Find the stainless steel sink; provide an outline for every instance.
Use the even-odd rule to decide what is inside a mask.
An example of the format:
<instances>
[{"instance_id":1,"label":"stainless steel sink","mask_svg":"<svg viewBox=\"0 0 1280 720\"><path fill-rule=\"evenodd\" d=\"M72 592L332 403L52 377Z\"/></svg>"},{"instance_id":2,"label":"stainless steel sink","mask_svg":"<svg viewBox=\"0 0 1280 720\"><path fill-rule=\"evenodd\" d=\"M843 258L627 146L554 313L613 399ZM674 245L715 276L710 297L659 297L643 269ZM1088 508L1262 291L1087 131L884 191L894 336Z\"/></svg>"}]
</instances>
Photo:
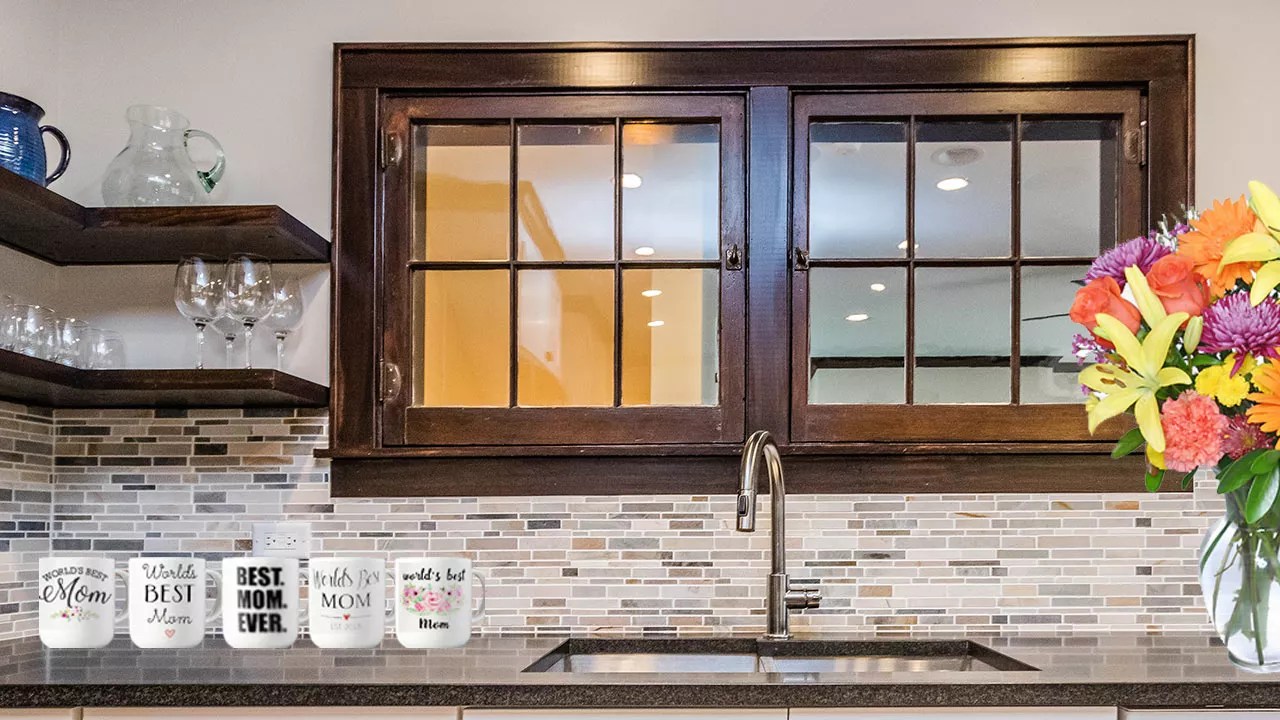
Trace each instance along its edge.
<instances>
[{"instance_id":1,"label":"stainless steel sink","mask_svg":"<svg viewBox=\"0 0 1280 720\"><path fill-rule=\"evenodd\" d=\"M1033 671L1037 669L969 640L883 641L851 641L803 640L772 641L748 639L570 639L528 667L525 672L675 674L698 673L778 673L789 674L989 671Z\"/></svg>"}]
</instances>

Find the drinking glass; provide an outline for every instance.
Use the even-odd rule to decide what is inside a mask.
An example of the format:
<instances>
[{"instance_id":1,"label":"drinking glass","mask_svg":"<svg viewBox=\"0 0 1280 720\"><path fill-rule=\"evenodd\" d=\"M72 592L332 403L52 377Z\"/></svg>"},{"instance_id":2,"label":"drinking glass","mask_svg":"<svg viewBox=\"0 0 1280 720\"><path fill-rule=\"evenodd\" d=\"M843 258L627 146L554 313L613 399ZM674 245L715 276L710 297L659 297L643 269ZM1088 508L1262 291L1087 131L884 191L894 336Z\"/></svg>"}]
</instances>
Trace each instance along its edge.
<instances>
[{"instance_id":1,"label":"drinking glass","mask_svg":"<svg viewBox=\"0 0 1280 720\"><path fill-rule=\"evenodd\" d=\"M222 335L225 345L225 367L230 368L234 366L233 353L236 338L243 329L243 325L228 315L223 314L214 321L214 328Z\"/></svg>"},{"instance_id":2,"label":"drinking glass","mask_svg":"<svg viewBox=\"0 0 1280 720\"><path fill-rule=\"evenodd\" d=\"M303 311L303 301L297 280L292 277L276 283L274 290L274 305L271 313L263 322L275 331L276 345L276 360L277 370L283 370L284 346L286 338L301 322Z\"/></svg>"},{"instance_id":3,"label":"drinking glass","mask_svg":"<svg viewBox=\"0 0 1280 720\"><path fill-rule=\"evenodd\" d=\"M14 349L22 354L48 360L53 359L56 355L55 315L51 309L31 304L15 304L12 309L14 341Z\"/></svg>"},{"instance_id":4,"label":"drinking glass","mask_svg":"<svg viewBox=\"0 0 1280 720\"><path fill-rule=\"evenodd\" d=\"M125 367L125 358L123 341L118 333L114 331L96 328L91 328L88 333L89 340L88 355L89 359L88 368L97 370L120 369Z\"/></svg>"},{"instance_id":5,"label":"drinking glass","mask_svg":"<svg viewBox=\"0 0 1280 720\"><path fill-rule=\"evenodd\" d=\"M192 255L183 257L178 265L175 277L174 302L179 312L196 326L196 369L203 369L205 327L223 314L225 298L224 280L226 269L222 263L202 257Z\"/></svg>"},{"instance_id":6,"label":"drinking glass","mask_svg":"<svg viewBox=\"0 0 1280 720\"><path fill-rule=\"evenodd\" d=\"M7 350L12 350L14 345L13 332L13 312L14 298L10 295L0 295L0 348Z\"/></svg>"},{"instance_id":7,"label":"drinking glass","mask_svg":"<svg viewBox=\"0 0 1280 720\"><path fill-rule=\"evenodd\" d=\"M245 369L252 368L252 349L253 329L255 324L270 315L274 302L274 288L272 280L272 270L270 261L259 256L244 254L238 254L231 257L227 264L225 281L226 313L245 326Z\"/></svg>"},{"instance_id":8,"label":"drinking glass","mask_svg":"<svg viewBox=\"0 0 1280 720\"><path fill-rule=\"evenodd\" d=\"M86 322L72 318L57 318L56 323L56 361L64 365L80 368L85 367L87 359L88 337L89 326Z\"/></svg>"}]
</instances>

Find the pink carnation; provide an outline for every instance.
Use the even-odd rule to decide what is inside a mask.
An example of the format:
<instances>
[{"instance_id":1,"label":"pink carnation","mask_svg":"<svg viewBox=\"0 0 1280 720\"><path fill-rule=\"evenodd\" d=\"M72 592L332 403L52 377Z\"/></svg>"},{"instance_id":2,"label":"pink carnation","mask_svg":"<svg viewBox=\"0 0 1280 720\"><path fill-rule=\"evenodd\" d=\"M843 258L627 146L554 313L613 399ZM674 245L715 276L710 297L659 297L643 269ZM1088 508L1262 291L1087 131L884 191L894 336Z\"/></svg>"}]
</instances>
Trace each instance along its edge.
<instances>
[{"instance_id":1,"label":"pink carnation","mask_svg":"<svg viewBox=\"0 0 1280 720\"><path fill-rule=\"evenodd\" d=\"M1270 449L1272 445L1271 438L1256 425L1249 423L1243 414L1229 418L1223 442L1223 451L1233 459L1238 459L1250 452L1257 449Z\"/></svg>"},{"instance_id":2,"label":"pink carnation","mask_svg":"<svg viewBox=\"0 0 1280 720\"><path fill-rule=\"evenodd\" d=\"M1200 466L1216 464L1222 457L1224 435L1228 426L1228 420L1220 411L1216 402L1193 391L1183 392L1179 398L1165 401L1162 408L1162 427L1167 440L1163 459L1169 469L1182 472L1190 472Z\"/></svg>"}]
</instances>

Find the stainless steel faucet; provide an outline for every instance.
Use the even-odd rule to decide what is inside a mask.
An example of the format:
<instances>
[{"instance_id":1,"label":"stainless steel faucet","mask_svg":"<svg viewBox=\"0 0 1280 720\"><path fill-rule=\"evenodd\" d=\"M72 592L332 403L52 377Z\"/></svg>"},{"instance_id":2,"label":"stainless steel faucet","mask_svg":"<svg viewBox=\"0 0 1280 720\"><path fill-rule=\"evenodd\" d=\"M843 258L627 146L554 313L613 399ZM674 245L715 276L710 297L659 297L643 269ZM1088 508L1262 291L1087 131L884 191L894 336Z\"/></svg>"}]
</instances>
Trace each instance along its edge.
<instances>
[{"instance_id":1,"label":"stainless steel faucet","mask_svg":"<svg viewBox=\"0 0 1280 720\"><path fill-rule=\"evenodd\" d=\"M819 608L821 597L819 588L792 587L786 568L785 543L785 494L783 470L778 447L768 432L762 430L752 434L745 444L741 459L740 484L737 501L737 530L741 532L754 532L759 463L762 457L768 473L771 504L771 570L768 580L766 639L790 639L788 609Z\"/></svg>"}]
</instances>

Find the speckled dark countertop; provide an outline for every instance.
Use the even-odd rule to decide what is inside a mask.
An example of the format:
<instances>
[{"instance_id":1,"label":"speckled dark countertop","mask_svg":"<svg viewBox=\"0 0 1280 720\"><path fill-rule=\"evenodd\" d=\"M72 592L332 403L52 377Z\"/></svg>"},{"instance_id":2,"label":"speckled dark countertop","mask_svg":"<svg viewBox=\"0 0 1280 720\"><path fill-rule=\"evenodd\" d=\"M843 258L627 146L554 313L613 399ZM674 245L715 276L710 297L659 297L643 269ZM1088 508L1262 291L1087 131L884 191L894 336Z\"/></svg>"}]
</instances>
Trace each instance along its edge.
<instances>
[{"instance_id":1,"label":"speckled dark countertop","mask_svg":"<svg viewBox=\"0 0 1280 720\"><path fill-rule=\"evenodd\" d=\"M453 650L405 650L391 639L375 650L320 650L304 640L290 650L232 650L216 637L190 650L137 650L123 636L103 650L45 650L36 639L0 643L0 707L213 706L377 706L409 705L559 707L720 707L1096 705L1134 707L1280 707L1280 675L1255 675L1235 669L1214 639L1201 635L1079 635L1055 637L976 637L971 639L1039 670L1010 672L789 673L585 674L523 672L526 668L564 642L564 638L477 637L465 648ZM866 641L868 637L821 635L819 639L836 643ZM710 637L701 643L723 642Z\"/></svg>"}]
</instances>

